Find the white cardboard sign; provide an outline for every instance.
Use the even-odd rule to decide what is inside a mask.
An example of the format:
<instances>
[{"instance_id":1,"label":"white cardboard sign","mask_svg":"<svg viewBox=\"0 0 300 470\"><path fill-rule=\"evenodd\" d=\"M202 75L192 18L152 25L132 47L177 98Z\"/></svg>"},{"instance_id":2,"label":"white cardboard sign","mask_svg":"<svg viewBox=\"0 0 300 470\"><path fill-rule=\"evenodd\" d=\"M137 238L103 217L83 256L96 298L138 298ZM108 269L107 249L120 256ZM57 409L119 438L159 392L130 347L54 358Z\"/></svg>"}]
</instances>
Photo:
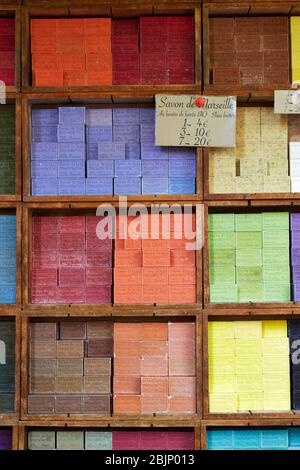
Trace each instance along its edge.
<instances>
[{"instance_id":1,"label":"white cardboard sign","mask_svg":"<svg viewBox=\"0 0 300 470\"><path fill-rule=\"evenodd\" d=\"M283 114L300 114L300 91L296 90L275 90L274 95L274 113Z\"/></svg>"}]
</instances>

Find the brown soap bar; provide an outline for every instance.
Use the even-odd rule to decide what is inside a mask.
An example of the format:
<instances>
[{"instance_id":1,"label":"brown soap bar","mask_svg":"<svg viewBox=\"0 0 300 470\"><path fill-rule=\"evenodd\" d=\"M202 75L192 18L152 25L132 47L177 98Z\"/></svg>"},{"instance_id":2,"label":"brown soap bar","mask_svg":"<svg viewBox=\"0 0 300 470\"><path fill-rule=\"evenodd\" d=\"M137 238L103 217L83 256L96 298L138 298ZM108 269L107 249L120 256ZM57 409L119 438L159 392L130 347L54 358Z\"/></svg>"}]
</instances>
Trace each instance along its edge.
<instances>
[{"instance_id":1,"label":"brown soap bar","mask_svg":"<svg viewBox=\"0 0 300 470\"><path fill-rule=\"evenodd\" d=\"M61 358L57 359L57 376L60 377L79 376L83 376L83 359L81 358Z\"/></svg>"},{"instance_id":2,"label":"brown soap bar","mask_svg":"<svg viewBox=\"0 0 300 470\"><path fill-rule=\"evenodd\" d=\"M56 380L56 393L60 393L64 394L65 393L69 394L76 393L82 393L83 391L83 377L57 377Z\"/></svg>"},{"instance_id":3,"label":"brown soap bar","mask_svg":"<svg viewBox=\"0 0 300 470\"><path fill-rule=\"evenodd\" d=\"M30 337L32 341L52 341L57 339L56 334L57 324L54 322L31 322L30 325Z\"/></svg>"},{"instance_id":4,"label":"brown soap bar","mask_svg":"<svg viewBox=\"0 0 300 470\"><path fill-rule=\"evenodd\" d=\"M237 65L237 60L236 53L234 52L216 52L216 53L212 55L210 65L217 68L220 67L224 67L235 68Z\"/></svg>"},{"instance_id":5,"label":"brown soap bar","mask_svg":"<svg viewBox=\"0 0 300 470\"><path fill-rule=\"evenodd\" d=\"M210 34L213 35L232 35L234 34L234 30L235 24L234 18L211 18L209 22L209 26Z\"/></svg>"},{"instance_id":6,"label":"brown soap bar","mask_svg":"<svg viewBox=\"0 0 300 470\"><path fill-rule=\"evenodd\" d=\"M53 377L30 377L29 384L29 390L31 394L42 394L46 393L47 394L56 392L55 391L55 378Z\"/></svg>"},{"instance_id":7,"label":"brown soap bar","mask_svg":"<svg viewBox=\"0 0 300 470\"><path fill-rule=\"evenodd\" d=\"M56 359L46 358L32 358L30 359L29 368L29 375L33 377L52 377L56 375Z\"/></svg>"},{"instance_id":8,"label":"brown soap bar","mask_svg":"<svg viewBox=\"0 0 300 470\"><path fill-rule=\"evenodd\" d=\"M82 340L59 340L61 341L57 341L57 357L60 358L64 357L73 358L84 357L84 341Z\"/></svg>"},{"instance_id":9,"label":"brown soap bar","mask_svg":"<svg viewBox=\"0 0 300 470\"><path fill-rule=\"evenodd\" d=\"M111 377L109 376L99 375L101 376L88 376L84 377L84 393L89 394L109 394L111 391Z\"/></svg>"},{"instance_id":10,"label":"brown soap bar","mask_svg":"<svg viewBox=\"0 0 300 470\"><path fill-rule=\"evenodd\" d=\"M237 63L238 67L253 68L263 68L264 66L264 56L263 52L251 51L247 51L243 52L238 52L236 56L237 58Z\"/></svg>"},{"instance_id":11,"label":"brown soap bar","mask_svg":"<svg viewBox=\"0 0 300 470\"><path fill-rule=\"evenodd\" d=\"M87 324L87 337L88 339L92 338L112 338L113 336L113 322L107 321L88 321Z\"/></svg>"},{"instance_id":12,"label":"brown soap bar","mask_svg":"<svg viewBox=\"0 0 300 470\"><path fill-rule=\"evenodd\" d=\"M240 34L235 36L235 50L238 51L260 51L262 46L262 43L261 36L257 35L245 34Z\"/></svg>"},{"instance_id":13,"label":"brown soap bar","mask_svg":"<svg viewBox=\"0 0 300 470\"><path fill-rule=\"evenodd\" d=\"M269 69L265 69L264 74L264 80L266 84L288 84L289 82L289 72L288 67L286 70L282 70L279 68L273 67Z\"/></svg>"},{"instance_id":14,"label":"brown soap bar","mask_svg":"<svg viewBox=\"0 0 300 470\"><path fill-rule=\"evenodd\" d=\"M57 413L63 413L65 414L70 413L79 414L77 413L82 413L82 396L66 395L59 395L61 396L56 396L56 400L55 411Z\"/></svg>"},{"instance_id":15,"label":"brown soap bar","mask_svg":"<svg viewBox=\"0 0 300 470\"><path fill-rule=\"evenodd\" d=\"M214 68L213 71L213 81L218 83L221 84L237 84L239 81L239 72L237 68L227 68L223 67L225 68Z\"/></svg>"},{"instance_id":16,"label":"brown soap bar","mask_svg":"<svg viewBox=\"0 0 300 470\"><path fill-rule=\"evenodd\" d=\"M286 51L286 53L288 53L289 41L288 35L284 34L271 34L269 35L264 35L263 38L263 48L266 52L266 50L281 51Z\"/></svg>"},{"instance_id":17,"label":"brown soap bar","mask_svg":"<svg viewBox=\"0 0 300 470\"><path fill-rule=\"evenodd\" d=\"M267 16L262 18L262 31L264 35L271 34L288 34L288 17L280 16Z\"/></svg>"},{"instance_id":18,"label":"brown soap bar","mask_svg":"<svg viewBox=\"0 0 300 470\"><path fill-rule=\"evenodd\" d=\"M262 21L261 17L236 17L235 20L235 34L260 35L262 32Z\"/></svg>"},{"instance_id":19,"label":"brown soap bar","mask_svg":"<svg viewBox=\"0 0 300 470\"><path fill-rule=\"evenodd\" d=\"M111 359L109 358L85 358L84 361L84 374L85 376L106 375L111 375Z\"/></svg>"},{"instance_id":20,"label":"brown soap bar","mask_svg":"<svg viewBox=\"0 0 300 470\"><path fill-rule=\"evenodd\" d=\"M113 339L107 338L109 339L103 338L105 339L92 339L88 340L88 357L103 357L112 356L113 354Z\"/></svg>"},{"instance_id":21,"label":"brown soap bar","mask_svg":"<svg viewBox=\"0 0 300 470\"><path fill-rule=\"evenodd\" d=\"M85 339L86 337L86 322L72 321L63 321L61 322L60 323L60 339L64 340L69 339Z\"/></svg>"},{"instance_id":22,"label":"brown soap bar","mask_svg":"<svg viewBox=\"0 0 300 470\"><path fill-rule=\"evenodd\" d=\"M111 409L111 399L110 395L90 395L88 396L83 396L83 413L90 414L106 414L110 413Z\"/></svg>"},{"instance_id":23,"label":"brown soap bar","mask_svg":"<svg viewBox=\"0 0 300 470\"><path fill-rule=\"evenodd\" d=\"M231 52L235 49L235 45L234 36L232 35L215 35L210 37L210 44L211 52Z\"/></svg>"},{"instance_id":24,"label":"brown soap bar","mask_svg":"<svg viewBox=\"0 0 300 470\"><path fill-rule=\"evenodd\" d=\"M55 407L55 396L43 395L41 396L29 396L28 399L28 413L31 414L37 414L54 413Z\"/></svg>"},{"instance_id":25,"label":"brown soap bar","mask_svg":"<svg viewBox=\"0 0 300 470\"><path fill-rule=\"evenodd\" d=\"M56 356L56 341L31 341L30 344L30 357L33 358L55 358Z\"/></svg>"}]
</instances>

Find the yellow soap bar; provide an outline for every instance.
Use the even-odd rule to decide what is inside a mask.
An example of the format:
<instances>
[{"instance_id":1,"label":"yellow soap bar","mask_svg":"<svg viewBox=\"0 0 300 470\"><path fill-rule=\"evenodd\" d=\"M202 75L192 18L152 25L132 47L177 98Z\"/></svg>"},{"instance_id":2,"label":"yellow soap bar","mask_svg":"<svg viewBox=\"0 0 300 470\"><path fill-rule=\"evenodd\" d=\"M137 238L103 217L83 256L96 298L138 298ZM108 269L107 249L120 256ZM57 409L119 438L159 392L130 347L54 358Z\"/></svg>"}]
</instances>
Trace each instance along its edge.
<instances>
[{"instance_id":1,"label":"yellow soap bar","mask_svg":"<svg viewBox=\"0 0 300 470\"><path fill-rule=\"evenodd\" d=\"M209 373L212 374L228 374L235 375L236 371L236 360L235 356L229 357L231 356L212 356L214 357L209 357Z\"/></svg>"},{"instance_id":2,"label":"yellow soap bar","mask_svg":"<svg viewBox=\"0 0 300 470\"><path fill-rule=\"evenodd\" d=\"M235 353L237 357L240 356L261 356L262 354L262 339L236 339L235 342Z\"/></svg>"},{"instance_id":3,"label":"yellow soap bar","mask_svg":"<svg viewBox=\"0 0 300 470\"><path fill-rule=\"evenodd\" d=\"M235 340L233 339L219 339L211 341L209 338L209 348L208 346L209 357L212 358L215 356L234 356L235 354Z\"/></svg>"},{"instance_id":4,"label":"yellow soap bar","mask_svg":"<svg viewBox=\"0 0 300 470\"><path fill-rule=\"evenodd\" d=\"M209 397L209 411L212 413L233 413L237 411L237 395L234 393L221 393L219 394L210 394Z\"/></svg>"},{"instance_id":5,"label":"yellow soap bar","mask_svg":"<svg viewBox=\"0 0 300 470\"><path fill-rule=\"evenodd\" d=\"M247 339L261 338L262 336L262 321L258 321L257 320L253 321L235 321L234 324L234 334L235 338L240 339L244 338Z\"/></svg>"},{"instance_id":6,"label":"yellow soap bar","mask_svg":"<svg viewBox=\"0 0 300 470\"><path fill-rule=\"evenodd\" d=\"M262 346L263 356L278 355L288 356L289 354L289 339L287 338L270 338L266 337L268 338L262 338Z\"/></svg>"},{"instance_id":7,"label":"yellow soap bar","mask_svg":"<svg viewBox=\"0 0 300 470\"><path fill-rule=\"evenodd\" d=\"M209 339L222 338L220 339L230 338L234 338L234 322L230 321L212 321L208 323L208 333Z\"/></svg>"},{"instance_id":8,"label":"yellow soap bar","mask_svg":"<svg viewBox=\"0 0 300 470\"><path fill-rule=\"evenodd\" d=\"M241 412L258 411L262 411L264 408L264 393L262 392L253 392L251 393L238 393L237 399L238 401L238 411Z\"/></svg>"},{"instance_id":9,"label":"yellow soap bar","mask_svg":"<svg viewBox=\"0 0 300 470\"><path fill-rule=\"evenodd\" d=\"M236 378L236 384L237 392L247 393L258 392L263 392L263 376L259 374L253 375L248 374L250 375L237 375Z\"/></svg>"},{"instance_id":10,"label":"yellow soap bar","mask_svg":"<svg viewBox=\"0 0 300 470\"><path fill-rule=\"evenodd\" d=\"M290 398L290 393L288 392L281 392L268 391L264 392L264 410L267 411L289 411L291 407Z\"/></svg>"},{"instance_id":11,"label":"yellow soap bar","mask_svg":"<svg viewBox=\"0 0 300 470\"><path fill-rule=\"evenodd\" d=\"M291 35L295 35L299 36L300 26L300 17L296 16L291 16L290 19L290 29Z\"/></svg>"},{"instance_id":12,"label":"yellow soap bar","mask_svg":"<svg viewBox=\"0 0 300 470\"><path fill-rule=\"evenodd\" d=\"M279 374L283 374L290 370L290 362L289 357L290 356L287 355L283 356L264 356L262 359L263 374L271 374L275 373Z\"/></svg>"},{"instance_id":13,"label":"yellow soap bar","mask_svg":"<svg viewBox=\"0 0 300 470\"><path fill-rule=\"evenodd\" d=\"M287 372L284 374L265 374L262 378L264 390L266 392L270 391L271 392L275 390L279 392L288 391L290 390L290 382L289 371L285 371Z\"/></svg>"},{"instance_id":14,"label":"yellow soap bar","mask_svg":"<svg viewBox=\"0 0 300 470\"><path fill-rule=\"evenodd\" d=\"M211 393L236 392L236 377L235 375L223 374L211 374L210 372L209 377L209 392Z\"/></svg>"},{"instance_id":15,"label":"yellow soap bar","mask_svg":"<svg viewBox=\"0 0 300 470\"><path fill-rule=\"evenodd\" d=\"M266 338L287 338L287 321L285 320L264 320L262 323L262 329L263 337Z\"/></svg>"},{"instance_id":16,"label":"yellow soap bar","mask_svg":"<svg viewBox=\"0 0 300 470\"><path fill-rule=\"evenodd\" d=\"M295 66L293 64L292 73L292 79L293 83L295 81L300 81L300 60L298 65L297 63L297 68L293 67Z\"/></svg>"},{"instance_id":17,"label":"yellow soap bar","mask_svg":"<svg viewBox=\"0 0 300 470\"><path fill-rule=\"evenodd\" d=\"M262 375L263 371L262 357L260 356L238 356L240 357L236 357L236 374L242 375L243 374L247 375L248 374L258 374Z\"/></svg>"}]
</instances>

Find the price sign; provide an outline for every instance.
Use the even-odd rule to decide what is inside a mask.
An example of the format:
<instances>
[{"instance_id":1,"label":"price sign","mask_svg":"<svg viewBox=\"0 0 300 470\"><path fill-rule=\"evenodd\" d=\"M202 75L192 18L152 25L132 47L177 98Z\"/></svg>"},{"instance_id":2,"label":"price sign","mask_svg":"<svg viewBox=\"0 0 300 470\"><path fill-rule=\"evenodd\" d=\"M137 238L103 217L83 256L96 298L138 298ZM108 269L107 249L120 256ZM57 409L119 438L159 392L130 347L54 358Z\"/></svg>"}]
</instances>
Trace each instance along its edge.
<instances>
[{"instance_id":1,"label":"price sign","mask_svg":"<svg viewBox=\"0 0 300 470\"><path fill-rule=\"evenodd\" d=\"M283 114L300 114L300 96L299 91L291 90L278 90L274 92L274 113Z\"/></svg>"},{"instance_id":2,"label":"price sign","mask_svg":"<svg viewBox=\"0 0 300 470\"><path fill-rule=\"evenodd\" d=\"M235 147L236 111L236 98L229 96L228 97L185 95L156 95L156 145L165 146L206 147Z\"/></svg>"}]
</instances>

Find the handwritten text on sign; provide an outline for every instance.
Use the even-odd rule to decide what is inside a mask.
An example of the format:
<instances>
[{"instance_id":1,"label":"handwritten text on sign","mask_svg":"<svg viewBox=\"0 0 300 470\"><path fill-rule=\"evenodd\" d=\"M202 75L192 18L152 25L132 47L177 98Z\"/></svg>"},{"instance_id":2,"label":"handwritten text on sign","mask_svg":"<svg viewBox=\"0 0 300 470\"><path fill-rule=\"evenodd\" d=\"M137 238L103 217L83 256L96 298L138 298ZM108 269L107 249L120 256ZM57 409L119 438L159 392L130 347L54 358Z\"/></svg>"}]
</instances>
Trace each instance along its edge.
<instances>
[{"instance_id":1,"label":"handwritten text on sign","mask_svg":"<svg viewBox=\"0 0 300 470\"><path fill-rule=\"evenodd\" d=\"M292 90L279 90L274 92L274 113L285 114L300 114L300 95L298 91Z\"/></svg>"},{"instance_id":2,"label":"handwritten text on sign","mask_svg":"<svg viewBox=\"0 0 300 470\"><path fill-rule=\"evenodd\" d=\"M182 146L205 147L235 147L236 111L236 97L227 97L205 96L202 101L203 106L199 107L195 104L197 99L199 103L199 96L185 95L156 95L156 145L165 146Z\"/></svg>"}]
</instances>

